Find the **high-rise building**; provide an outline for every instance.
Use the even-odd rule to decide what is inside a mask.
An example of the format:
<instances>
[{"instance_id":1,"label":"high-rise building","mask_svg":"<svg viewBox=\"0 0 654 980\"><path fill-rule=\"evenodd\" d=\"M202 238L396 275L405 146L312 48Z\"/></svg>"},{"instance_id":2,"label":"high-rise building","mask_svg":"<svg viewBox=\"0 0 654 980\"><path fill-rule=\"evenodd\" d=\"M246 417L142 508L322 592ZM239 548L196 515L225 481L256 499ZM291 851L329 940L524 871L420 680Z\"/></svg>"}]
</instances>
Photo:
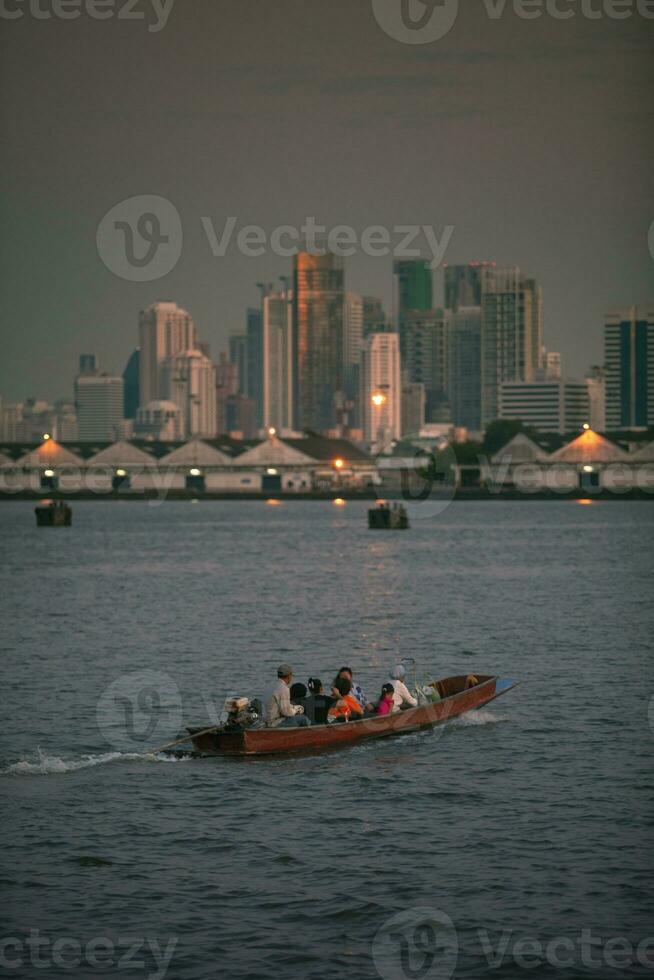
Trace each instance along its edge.
<instances>
[{"instance_id":1,"label":"high-rise building","mask_svg":"<svg viewBox=\"0 0 654 980\"><path fill-rule=\"evenodd\" d=\"M481 431L481 349L482 315L480 306L467 307L459 304L456 309L446 311L448 338L448 373L446 388L454 424L476 432Z\"/></svg>"},{"instance_id":2,"label":"high-rise building","mask_svg":"<svg viewBox=\"0 0 654 980\"><path fill-rule=\"evenodd\" d=\"M78 428L78 436L81 441L113 441L123 416L124 384L122 377L112 376L97 373L91 374L82 373L75 379L75 400Z\"/></svg>"},{"instance_id":3,"label":"high-rise building","mask_svg":"<svg viewBox=\"0 0 654 980\"><path fill-rule=\"evenodd\" d=\"M480 307L482 294L482 273L484 269L493 268L495 263L483 261L481 262L471 262L467 264L449 265L444 265L444 300L446 308L456 311L461 307Z\"/></svg>"},{"instance_id":4,"label":"high-rise building","mask_svg":"<svg viewBox=\"0 0 654 980\"><path fill-rule=\"evenodd\" d=\"M586 377L589 399L589 417L588 421L592 431L602 433L607 431L606 420L606 372L604 368L599 366L592 366Z\"/></svg>"},{"instance_id":5,"label":"high-rise building","mask_svg":"<svg viewBox=\"0 0 654 980\"><path fill-rule=\"evenodd\" d=\"M538 380L545 380L560 379L562 376L562 358L559 352L550 351L543 347L541 353L541 365L539 371L534 374L534 378Z\"/></svg>"},{"instance_id":6,"label":"high-rise building","mask_svg":"<svg viewBox=\"0 0 654 980\"><path fill-rule=\"evenodd\" d=\"M433 309L433 273L427 259L418 258L397 260L394 264L394 272L397 278L397 305L398 323L401 325L404 316L407 312L419 310L423 311Z\"/></svg>"},{"instance_id":7,"label":"high-rise building","mask_svg":"<svg viewBox=\"0 0 654 980\"><path fill-rule=\"evenodd\" d=\"M503 382L500 386L499 418L509 420L519 420L525 425L542 431L563 434L580 431L585 424L589 424L590 412L589 390L586 382L557 379L530 381Z\"/></svg>"},{"instance_id":8,"label":"high-rise building","mask_svg":"<svg viewBox=\"0 0 654 980\"><path fill-rule=\"evenodd\" d=\"M344 305L344 271L342 258L329 253L319 255L301 251L294 259L293 312L293 342L295 358L294 389L295 428L323 432L333 430L337 419L337 405L343 401L343 327Z\"/></svg>"},{"instance_id":9,"label":"high-rise building","mask_svg":"<svg viewBox=\"0 0 654 980\"><path fill-rule=\"evenodd\" d=\"M79 374L93 374L97 372L97 359L95 354L82 354L79 358Z\"/></svg>"},{"instance_id":10,"label":"high-rise building","mask_svg":"<svg viewBox=\"0 0 654 980\"><path fill-rule=\"evenodd\" d=\"M227 403L227 432L238 438L247 439L251 439L255 437L257 431L254 420L254 402L249 398L240 394L231 397Z\"/></svg>"},{"instance_id":11,"label":"high-rise building","mask_svg":"<svg viewBox=\"0 0 654 980\"><path fill-rule=\"evenodd\" d=\"M424 384L416 382L405 381L402 386L401 405L401 428L402 436L409 435L418 435L423 428L425 423L426 396Z\"/></svg>"},{"instance_id":12,"label":"high-rise building","mask_svg":"<svg viewBox=\"0 0 654 980\"><path fill-rule=\"evenodd\" d=\"M368 296L362 296L363 310L363 333L364 339L370 333L375 331L388 329L387 318L384 310L382 301L376 297Z\"/></svg>"},{"instance_id":13,"label":"high-rise building","mask_svg":"<svg viewBox=\"0 0 654 980\"><path fill-rule=\"evenodd\" d=\"M126 419L134 419L140 403L139 392L140 358L140 351L137 347L132 353L123 372L124 390L124 400L123 417Z\"/></svg>"},{"instance_id":14,"label":"high-rise building","mask_svg":"<svg viewBox=\"0 0 654 980\"><path fill-rule=\"evenodd\" d=\"M185 437L184 423L180 406L168 400L154 400L144 406L139 406L134 424L134 437L155 441L168 442L182 441Z\"/></svg>"},{"instance_id":15,"label":"high-rise building","mask_svg":"<svg viewBox=\"0 0 654 980\"><path fill-rule=\"evenodd\" d=\"M433 422L440 421L448 399L447 393L448 373L448 327L446 315L443 309L410 311L405 314L400 335L400 345L402 364L406 379L413 383L422 383L425 387L427 421Z\"/></svg>"},{"instance_id":16,"label":"high-rise building","mask_svg":"<svg viewBox=\"0 0 654 980\"><path fill-rule=\"evenodd\" d=\"M184 438L196 437L213 438L217 432L216 369L211 360L199 350L193 349L169 357L164 363L163 376L166 399L177 405L181 411Z\"/></svg>"},{"instance_id":17,"label":"high-rise building","mask_svg":"<svg viewBox=\"0 0 654 980\"><path fill-rule=\"evenodd\" d=\"M606 427L608 431L654 426L654 307L639 308L634 306L628 309L607 314L605 322L606 412Z\"/></svg>"},{"instance_id":18,"label":"high-rise building","mask_svg":"<svg viewBox=\"0 0 654 980\"><path fill-rule=\"evenodd\" d=\"M344 304L343 367L344 388L347 400L354 405L354 421L358 423L358 413L360 389L360 378L364 331L364 298L357 294L347 291Z\"/></svg>"},{"instance_id":19,"label":"high-rise building","mask_svg":"<svg viewBox=\"0 0 654 980\"><path fill-rule=\"evenodd\" d=\"M539 368L542 344L542 305L541 292L534 280L524 278L518 267L499 268L488 266L481 269L482 346L481 351L482 407L482 422L484 426L498 418L500 385L504 382L531 381L535 377Z\"/></svg>"},{"instance_id":20,"label":"high-rise building","mask_svg":"<svg viewBox=\"0 0 654 980\"><path fill-rule=\"evenodd\" d=\"M247 334L234 334L229 337L229 361L237 366L238 392L244 394L247 389Z\"/></svg>"},{"instance_id":21,"label":"high-rise building","mask_svg":"<svg viewBox=\"0 0 654 980\"><path fill-rule=\"evenodd\" d=\"M144 406L153 401L167 398L163 376L164 363L170 358L189 350L197 350L197 339L196 330L189 313L170 300L156 303L141 311L139 318L140 351L139 368L139 403Z\"/></svg>"},{"instance_id":22,"label":"high-rise building","mask_svg":"<svg viewBox=\"0 0 654 980\"><path fill-rule=\"evenodd\" d=\"M294 384L293 379L294 358L293 343L293 315L292 292L286 288L279 291L267 291L262 299L262 426L267 429L272 427L279 431L292 429L294 416L293 405Z\"/></svg>"},{"instance_id":23,"label":"high-rise building","mask_svg":"<svg viewBox=\"0 0 654 980\"><path fill-rule=\"evenodd\" d=\"M253 401L255 409L255 424L257 428L261 428L263 424L263 321L261 308L249 307L246 314L246 394Z\"/></svg>"},{"instance_id":24,"label":"high-rise building","mask_svg":"<svg viewBox=\"0 0 654 980\"><path fill-rule=\"evenodd\" d=\"M366 340L363 352L362 369L361 402L364 438L367 442L380 448L401 437L401 406L402 394L400 360L399 337L396 332L374 332Z\"/></svg>"}]
</instances>

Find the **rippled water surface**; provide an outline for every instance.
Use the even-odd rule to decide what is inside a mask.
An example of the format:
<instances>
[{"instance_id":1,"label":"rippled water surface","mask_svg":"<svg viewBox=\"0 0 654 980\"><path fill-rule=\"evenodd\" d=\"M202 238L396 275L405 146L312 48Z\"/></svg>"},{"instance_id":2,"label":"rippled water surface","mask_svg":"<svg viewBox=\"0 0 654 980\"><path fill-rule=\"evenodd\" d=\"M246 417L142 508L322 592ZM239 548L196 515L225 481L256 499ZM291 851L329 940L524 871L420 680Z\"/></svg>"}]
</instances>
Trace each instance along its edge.
<instances>
[{"instance_id":1,"label":"rippled water surface","mask_svg":"<svg viewBox=\"0 0 654 980\"><path fill-rule=\"evenodd\" d=\"M654 957L651 887L653 802L652 595L654 508L647 503L460 503L400 534L368 532L363 504L297 503L76 503L72 529L36 529L30 504L1 505L3 720L0 786L5 802L0 908L10 976L65 976L81 948L75 977L159 977L178 978L349 978L608 977L651 975ZM311 757L242 761L145 754L191 724L210 723L228 693L261 694L281 660L293 663L299 680L317 672L326 681L346 662L370 695L377 693L389 665L399 656L417 658L419 678L474 671L518 678L523 685L489 707L438 730ZM35 954L26 943L36 933L47 944ZM53 957L52 944L65 937L74 943ZM104 938L98 953L87 944Z\"/></svg>"}]
</instances>

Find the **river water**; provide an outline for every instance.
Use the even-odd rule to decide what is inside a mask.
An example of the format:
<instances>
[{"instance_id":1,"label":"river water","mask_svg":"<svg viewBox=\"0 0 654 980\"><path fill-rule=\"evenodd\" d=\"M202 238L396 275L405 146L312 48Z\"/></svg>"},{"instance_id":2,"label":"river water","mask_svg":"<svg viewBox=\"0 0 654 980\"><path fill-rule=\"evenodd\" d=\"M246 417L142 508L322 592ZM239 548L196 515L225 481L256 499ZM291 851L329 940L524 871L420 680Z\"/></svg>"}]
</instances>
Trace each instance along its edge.
<instances>
[{"instance_id":1,"label":"river water","mask_svg":"<svg viewBox=\"0 0 654 980\"><path fill-rule=\"evenodd\" d=\"M651 976L654 959L652 880L653 769L652 596L654 509L646 503L506 502L455 503L402 533L368 532L364 504L231 502L75 503L72 529L37 529L29 503L1 506L3 719L0 767L5 816L1 890L3 961L9 975L252 980L270 977L369 980L474 978ZM483 710L436 730L306 758L229 760L146 754L191 724L212 723L227 694L260 694L268 687L279 661L290 661L299 680L317 673L327 682L339 666L350 663L369 697L377 694L389 666L399 657L415 657L419 679L473 671L516 677L522 685Z\"/></svg>"}]
</instances>

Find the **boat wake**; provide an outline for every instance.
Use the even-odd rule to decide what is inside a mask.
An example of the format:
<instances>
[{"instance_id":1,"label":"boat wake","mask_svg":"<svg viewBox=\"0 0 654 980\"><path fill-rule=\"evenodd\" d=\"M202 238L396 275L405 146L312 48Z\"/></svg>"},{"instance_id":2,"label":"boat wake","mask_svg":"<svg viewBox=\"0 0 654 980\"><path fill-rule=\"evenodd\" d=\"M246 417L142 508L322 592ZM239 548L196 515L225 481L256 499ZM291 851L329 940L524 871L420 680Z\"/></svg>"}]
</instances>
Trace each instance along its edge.
<instances>
[{"instance_id":1,"label":"boat wake","mask_svg":"<svg viewBox=\"0 0 654 980\"><path fill-rule=\"evenodd\" d=\"M166 762L166 763L184 761L190 755L123 753L115 751L95 755L91 754L82 756L78 759L65 760L37 749L37 759L22 759L0 770L1 775L45 775L66 773L119 761Z\"/></svg>"},{"instance_id":2,"label":"boat wake","mask_svg":"<svg viewBox=\"0 0 654 980\"><path fill-rule=\"evenodd\" d=\"M489 710L482 709L466 713L453 720L452 724L464 727L469 726L479 726L504 722L510 719L496 714Z\"/></svg>"}]
</instances>

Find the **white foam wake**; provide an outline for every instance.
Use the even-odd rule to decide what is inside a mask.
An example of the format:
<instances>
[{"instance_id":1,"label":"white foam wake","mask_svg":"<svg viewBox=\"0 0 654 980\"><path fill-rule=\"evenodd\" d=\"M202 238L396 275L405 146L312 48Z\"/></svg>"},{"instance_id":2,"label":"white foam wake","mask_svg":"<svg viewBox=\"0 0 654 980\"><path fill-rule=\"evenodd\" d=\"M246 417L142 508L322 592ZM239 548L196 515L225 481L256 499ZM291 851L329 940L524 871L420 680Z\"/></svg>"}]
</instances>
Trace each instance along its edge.
<instances>
[{"instance_id":1,"label":"white foam wake","mask_svg":"<svg viewBox=\"0 0 654 980\"><path fill-rule=\"evenodd\" d=\"M494 714L491 710L482 710L472 711L462 715L455 719L455 723L464 726L478 726L503 722L508 720L507 718Z\"/></svg>"},{"instance_id":2,"label":"white foam wake","mask_svg":"<svg viewBox=\"0 0 654 980\"><path fill-rule=\"evenodd\" d=\"M3 774L13 774L44 775L65 773L118 761L175 762L184 761L184 757L159 754L158 755L133 753L109 752L97 755L84 755L75 760L65 760L37 749L37 759L32 761L28 759L22 759L0 771Z\"/></svg>"}]
</instances>

